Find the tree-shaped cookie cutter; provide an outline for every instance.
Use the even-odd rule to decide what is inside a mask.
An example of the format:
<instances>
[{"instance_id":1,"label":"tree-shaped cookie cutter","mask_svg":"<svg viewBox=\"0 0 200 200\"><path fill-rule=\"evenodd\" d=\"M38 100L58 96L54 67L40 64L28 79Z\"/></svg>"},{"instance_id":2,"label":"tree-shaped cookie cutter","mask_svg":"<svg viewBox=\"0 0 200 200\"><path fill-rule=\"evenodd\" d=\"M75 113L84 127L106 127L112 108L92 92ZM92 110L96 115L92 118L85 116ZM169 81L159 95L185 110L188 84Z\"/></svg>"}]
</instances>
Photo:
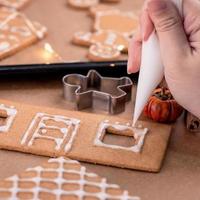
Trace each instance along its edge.
<instances>
[{"instance_id":1,"label":"tree-shaped cookie cutter","mask_svg":"<svg viewBox=\"0 0 200 200\"><path fill-rule=\"evenodd\" d=\"M131 100L131 96L133 83L130 78L126 77L117 78L103 77L95 70L90 70L86 76L79 74L70 74L63 77L64 93L64 98L69 101L76 102L77 108L79 110L90 108L97 108L106 111L111 114L117 114L123 112L127 101Z\"/></svg>"}]
</instances>

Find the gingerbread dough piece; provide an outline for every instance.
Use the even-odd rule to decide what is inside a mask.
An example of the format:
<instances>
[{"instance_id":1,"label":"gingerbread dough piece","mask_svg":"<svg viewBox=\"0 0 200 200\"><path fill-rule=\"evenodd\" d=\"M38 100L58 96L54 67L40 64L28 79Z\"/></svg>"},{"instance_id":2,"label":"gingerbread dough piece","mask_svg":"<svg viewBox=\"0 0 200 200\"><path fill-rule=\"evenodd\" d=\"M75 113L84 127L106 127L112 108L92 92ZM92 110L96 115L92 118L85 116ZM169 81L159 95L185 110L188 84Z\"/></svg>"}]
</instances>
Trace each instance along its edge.
<instances>
[{"instance_id":1,"label":"gingerbread dough piece","mask_svg":"<svg viewBox=\"0 0 200 200\"><path fill-rule=\"evenodd\" d=\"M0 0L0 5L3 6L10 7L8 8L20 9L26 5L30 0Z\"/></svg>"},{"instance_id":2,"label":"gingerbread dough piece","mask_svg":"<svg viewBox=\"0 0 200 200\"><path fill-rule=\"evenodd\" d=\"M118 185L114 184L109 184L106 179L101 177L94 173L88 172L87 169L78 162L74 160L68 159L61 157L54 159L49 159L47 163L33 168L29 168L24 172L18 175L15 175L1 181L0 182L0 199L45 199L58 200L62 199L71 200L105 200L109 199L118 200L138 200L141 198L134 196L130 196L127 191L122 190Z\"/></svg>"},{"instance_id":3,"label":"gingerbread dough piece","mask_svg":"<svg viewBox=\"0 0 200 200\"><path fill-rule=\"evenodd\" d=\"M77 8L86 9L92 7L90 6L94 6L98 4L99 2L99 0L68 0L68 4L73 7Z\"/></svg>"},{"instance_id":4,"label":"gingerbread dough piece","mask_svg":"<svg viewBox=\"0 0 200 200\"><path fill-rule=\"evenodd\" d=\"M68 0L68 4L73 7L76 8L86 9L90 8L94 6L98 6L100 2L100 0ZM120 1L121 0L102 0L102 2L107 3L116 3Z\"/></svg>"},{"instance_id":5,"label":"gingerbread dough piece","mask_svg":"<svg viewBox=\"0 0 200 200\"><path fill-rule=\"evenodd\" d=\"M0 36L0 59L7 57L28 46L41 39L45 36L46 32L46 27L43 26L36 22L31 21L23 14L8 8L0 8L0 31L1 29Z\"/></svg>"},{"instance_id":6,"label":"gingerbread dough piece","mask_svg":"<svg viewBox=\"0 0 200 200\"><path fill-rule=\"evenodd\" d=\"M94 61L107 61L118 60L120 57L120 51L117 49L110 47L112 46L104 45L92 45L89 49L88 58L89 60Z\"/></svg>"},{"instance_id":7,"label":"gingerbread dough piece","mask_svg":"<svg viewBox=\"0 0 200 200\"><path fill-rule=\"evenodd\" d=\"M98 4L98 5L90 7L89 12L92 17L96 17L95 16L97 12L101 12L113 10L119 10L117 9L112 8L114 7L110 7L102 4Z\"/></svg>"},{"instance_id":8,"label":"gingerbread dough piece","mask_svg":"<svg viewBox=\"0 0 200 200\"><path fill-rule=\"evenodd\" d=\"M126 53L128 50L129 41L130 39L122 34L116 32L108 31L99 31L94 33L89 32L87 33L81 32L75 33L73 40L74 43L78 45L86 46L90 46L88 56L89 59L95 61L102 61L115 60L120 58L121 51Z\"/></svg>"},{"instance_id":9,"label":"gingerbread dough piece","mask_svg":"<svg viewBox=\"0 0 200 200\"><path fill-rule=\"evenodd\" d=\"M138 18L131 12L124 12L117 10L107 10L109 11L97 12L96 11L95 19L94 28L96 31L103 30L107 30L111 31L118 32L127 36L131 36L134 34L138 27Z\"/></svg>"},{"instance_id":10,"label":"gingerbread dough piece","mask_svg":"<svg viewBox=\"0 0 200 200\"><path fill-rule=\"evenodd\" d=\"M14 150L22 152L53 157L63 156L82 161L118 167L142 170L154 172L158 172L161 166L165 153L170 135L171 127L166 125L158 124L150 122L140 122L141 126L135 128L126 122L132 123L130 121L117 117L92 114L73 111L51 109L53 108L38 107L0 100L1 104L14 106L18 112L8 132L0 134L0 149Z\"/></svg>"}]
</instances>

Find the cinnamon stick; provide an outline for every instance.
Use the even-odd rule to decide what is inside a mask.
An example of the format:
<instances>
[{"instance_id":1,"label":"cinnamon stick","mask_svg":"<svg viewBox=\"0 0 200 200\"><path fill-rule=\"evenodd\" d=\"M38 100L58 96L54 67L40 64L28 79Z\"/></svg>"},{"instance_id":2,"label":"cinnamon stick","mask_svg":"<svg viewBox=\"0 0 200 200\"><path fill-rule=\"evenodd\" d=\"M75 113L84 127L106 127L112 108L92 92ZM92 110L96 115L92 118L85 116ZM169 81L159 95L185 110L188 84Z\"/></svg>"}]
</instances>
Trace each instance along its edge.
<instances>
[{"instance_id":1,"label":"cinnamon stick","mask_svg":"<svg viewBox=\"0 0 200 200\"><path fill-rule=\"evenodd\" d=\"M192 132L200 132L200 119L199 119L192 114L188 112L186 114L186 125L188 130Z\"/></svg>"}]
</instances>

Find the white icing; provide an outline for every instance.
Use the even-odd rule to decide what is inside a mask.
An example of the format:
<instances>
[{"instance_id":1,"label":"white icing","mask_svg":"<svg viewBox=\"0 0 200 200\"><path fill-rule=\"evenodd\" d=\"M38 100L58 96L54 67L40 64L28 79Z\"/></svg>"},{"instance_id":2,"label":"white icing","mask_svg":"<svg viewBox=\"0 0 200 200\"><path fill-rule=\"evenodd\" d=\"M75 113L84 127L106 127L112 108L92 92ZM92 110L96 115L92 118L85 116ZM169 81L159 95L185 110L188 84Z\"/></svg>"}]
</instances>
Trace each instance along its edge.
<instances>
[{"instance_id":1,"label":"white icing","mask_svg":"<svg viewBox=\"0 0 200 200\"><path fill-rule=\"evenodd\" d=\"M3 132L8 132L12 124L17 113L17 110L14 108L9 107L4 105L5 104L0 104L0 110L3 110L7 112L8 117L7 117L5 125L1 125L0 128L0 133Z\"/></svg>"},{"instance_id":2,"label":"white icing","mask_svg":"<svg viewBox=\"0 0 200 200\"><path fill-rule=\"evenodd\" d=\"M0 4L4 6L5 6L17 9L23 6L28 0L16 0L15 2L8 0L0 0Z\"/></svg>"},{"instance_id":3,"label":"white icing","mask_svg":"<svg viewBox=\"0 0 200 200\"><path fill-rule=\"evenodd\" d=\"M70 135L70 137L68 141L65 145L64 150L66 152L70 151L74 140L79 128L80 120L72 118L68 118L63 116L57 115L51 115L43 113L37 113L24 135L21 141L22 146L23 145L27 144L28 146L32 146L34 142L37 138L49 140L53 140L55 143L55 150L61 150L61 148L64 144L67 137ZM58 130L61 134L62 132L62 137L58 137L48 136L47 134L48 130ZM46 125L45 122L49 120L56 122L60 123L59 122L63 123L66 127L62 127ZM37 126L33 131L33 126L34 128L36 124ZM30 140L28 138L31 136Z\"/></svg>"},{"instance_id":4,"label":"white icing","mask_svg":"<svg viewBox=\"0 0 200 200\"><path fill-rule=\"evenodd\" d=\"M16 11L10 12L9 8L8 10L10 13L6 19L2 22L0 24L0 30L7 29L11 28L10 29L11 32L18 33L23 36L26 37L30 36L32 31L39 39L41 39L43 38L46 31L46 27L41 27L40 30L38 30L36 29L34 24L23 14ZM15 19L18 15L19 16L23 18L27 26L28 27L24 26L17 27L15 26L9 27L8 24L11 20ZM39 23L35 23L36 25Z\"/></svg>"},{"instance_id":5,"label":"white icing","mask_svg":"<svg viewBox=\"0 0 200 200\"><path fill-rule=\"evenodd\" d=\"M4 42L0 42L0 52L4 51L10 48L10 46L11 46L9 42L3 41Z\"/></svg>"},{"instance_id":6,"label":"white icing","mask_svg":"<svg viewBox=\"0 0 200 200\"><path fill-rule=\"evenodd\" d=\"M33 33L35 33L36 36L40 39L42 39L43 38L46 31L46 29L44 26L41 30L37 30L33 24L24 14L20 14L24 19L27 25Z\"/></svg>"},{"instance_id":7,"label":"white icing","mask_svg":"<svg viewBox=\"0 0 200 200\"><path fill-rule=\"evenodd\" d=\"M19 42L19 39L14 35L9 35L8 38L10 40L12 40L16 42Z\"/></svg>"},{"instance_id":8,"label":"white icing","mask_svg":"<svg viewBox=\"0 0 200 200\"><path fill-rule=\"evenodd\" d=\"M60 157L61 158L51 159L47 162L52 163L57 163L58 165L57 169L51 168L44 168L40 166L34 168L30 168L25 171L37 173L34 177L30 178L21 178L16 175L6 179L8 181L12 182L12 188L0 188L0 192L4 192L6 191L11 193L10 198L8 199L14 200L18 200L18 193L23 192L29 192L34 195L32 199L36 200L40 198L39 197L40 192L45 192L49 194L55 195L56 200L60 200L62 196L67 195L71 195L76 196L79 200L83 200L87 197L91 197L96 198L100 200L105 200L109 199L116 200L139 200L139 197L129 196L128 192L124 191L121 195L112 195L107 193L107 189L119 189L119 186L115 184L108 184L106 178L101 178L99 183L91 180L86 180L85 176L86 177L99 177L96 174L87 172L85 167L81 166L79 162L67 159ZM50 182L56 184L56 189L51 189L45 188L41 186L40 182ZM28 182L36 184L33 188L26 188L24 189L19 187L19 182ZM63 189L64 184L75 184L79 185L79 188L75 190L70 190L68 191ZM64 173L79 175L80 179L76 180L64 179ZM99 188L100 192L94 193L85 191L84 188L86 186L93 186ZM57 178L54 179L46 177L45 178L40 175L45 172L52 172L57 174ZM80 166L80 169L73 169L73 167L70 169L65 169L63 166L67 164L76 164Z\"/></svg>"},{"instance_id":9,"label":"white icing","mask_svg":"<svg viewBox=\"0 0 200 200\"><path fill-rule=\"evenodd\" d=\"M89 52L91 56L92 55L96 57L108 59L118 58L120 55L120 51L116 50L118 49L113 48L110 46L97 45L93 45L89 48Z\"/></svg>"},{"instance_id":10,"label":"white icing","mask_svg":"<svg viewBox=\"0 0 200 200\"><path fill-rule=\"evenodd\" d=\"M80 7L90 7L95 5L99 3L97 2L100 0L69 0L69 1L73 6Z\"/></svg>"},{"instance_id":11,"label":"white icing","mask_svg":"<svg viewBox=\"0 0 200 200\"><path fill-rule=\"evenodd\" d=\"M14 33L21 33L19 34L25 37L28 37L32 34L28 27L24 26L18 27L14 26L12 27L11 27L10 31Z\"/></svg>"},{"instance_id":12,"label":"white icing","mask_svg":"<svg viewBox=\"0 0 200 200\"><path fill-rule=\"evenodd\" d=\"M94 140L94 145L97 146L113 149L115 149L129 151L136 153L137 153L141 152L144 142L146 134L147 134L148 130L147 128L141 129L142 128L137 128L125 125L121 125L118 123L112 124L108 122L105 121L100 124L100 125L97 132L96 137ZM112 127L120 131L123 131L128 129L132 130L134 134L133 136L137 141L138 142L134 145L130 147L125 147L117 145L107 144L103 143L103 139L106 133L106 129L109 127Z\"/></svg>"},{"instance_id":13,"label":"white icing","mask_svg":"<svg viewBox=\"0 0 200 200\"><path fill-rule=\"evenodd\" d=\"M109 32L107 38L105 42L106 45L112 45L110 46L114 45L115 42L117 38L117 35L115 33Z\"/></svg>"},{"instance_id":14,"label":"white icing","mask_svg":"<svg viewBox=\"0 0 200 200\"><path fill-rule=\"evenodd\" d=\"M82 32L79 32L75 33L75 39L85 41L85 42L89 42L92 34L90 32L86 33Z\"/></svg>"}]
</instances>

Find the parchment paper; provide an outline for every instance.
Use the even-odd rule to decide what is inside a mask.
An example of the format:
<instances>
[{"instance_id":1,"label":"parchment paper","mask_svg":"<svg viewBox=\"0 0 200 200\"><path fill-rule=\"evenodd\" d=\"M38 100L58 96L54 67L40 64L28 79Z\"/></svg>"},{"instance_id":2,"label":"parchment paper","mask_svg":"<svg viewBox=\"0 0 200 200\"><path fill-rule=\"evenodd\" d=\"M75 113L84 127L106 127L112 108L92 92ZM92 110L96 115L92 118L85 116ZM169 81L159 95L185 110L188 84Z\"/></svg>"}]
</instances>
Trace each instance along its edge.
<instances>
[{"instance_id":1,"label":"parchment paper","mask_svg":"<svg viewBox=\"0 0 200 200\"><path fill-rule=\"evenodd\" d=\"M184 126L181 118L174 127L166 158L162 169L159 174L148 173L133 171L95 165L84 164L91 170L107 178L109 182L116 183L120 185L123 189L129 190L131 194L138 195L144 200L189 200L187 199L198 200L200 197L199 183L200 177L200 136L188 134ZM91 27L91 20L84 11L77 11L67 8L66 4L66 0L33 0L24 10L27 15L33 19L37 20L47 26L49 30L49 35L46 40L56 49L58 53L66 59L83 59L87 51L83 48L70 45L69 42L74 31L87 30ZM25 79L0 79L0 98L43 106L50 106L63 109L73 109L73 104L65 103L62 97L62 87L61 80L52 80L43 78ZM25 168L37 165L48 158L28 155L12 152L0 151L0 178L4 178L24 170ZM1 64L16 63L31 61L36 62L33 52L41 45L41 43L31 47L8 59L4 60ZM121 3L117 6L124 10L137 10L142 3L142 0L121 0ZM128 118L132 117L133 102L128 104L126 112L119 116Z\"/></svg>"}]
</instances>

